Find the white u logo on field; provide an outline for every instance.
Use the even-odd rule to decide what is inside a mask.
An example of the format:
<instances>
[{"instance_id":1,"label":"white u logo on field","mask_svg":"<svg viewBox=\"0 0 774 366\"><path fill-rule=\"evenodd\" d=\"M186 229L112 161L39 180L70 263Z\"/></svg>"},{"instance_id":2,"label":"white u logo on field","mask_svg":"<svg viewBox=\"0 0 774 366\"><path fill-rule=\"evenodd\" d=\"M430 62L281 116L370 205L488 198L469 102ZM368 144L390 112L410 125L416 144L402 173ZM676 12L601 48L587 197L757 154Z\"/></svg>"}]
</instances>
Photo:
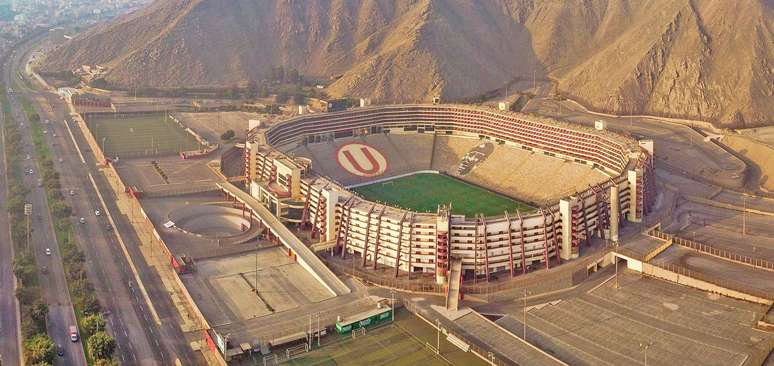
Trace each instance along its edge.
<instances>
[{"instance_id":1,"label":"white u logo on field","mask_svg":"<svg viewBox=\"0 0 774 366\"><path fill-rule=\"evenodd\" d=\"M383 174L387 169L387 161L383 154L373 147L360 143L352 143L341 146L338 150L336 156L337 161L342 168L351 174L363 177L371 177Z\"/></svg>"}]
</instances>

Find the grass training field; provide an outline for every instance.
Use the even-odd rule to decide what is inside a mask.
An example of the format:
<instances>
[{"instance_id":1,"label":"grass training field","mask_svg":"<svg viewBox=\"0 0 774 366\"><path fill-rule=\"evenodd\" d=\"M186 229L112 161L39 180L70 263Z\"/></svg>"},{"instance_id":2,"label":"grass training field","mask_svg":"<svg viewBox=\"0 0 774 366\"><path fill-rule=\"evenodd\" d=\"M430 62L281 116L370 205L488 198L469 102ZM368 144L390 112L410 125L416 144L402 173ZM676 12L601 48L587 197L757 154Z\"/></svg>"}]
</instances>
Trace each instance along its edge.
<instances>
[{"instance_id":1,"label":"grass training field","mask_svg":"<svg viewBox=\"0 0 774 366\"><path fill-rule=\"evenodd\" d=\"M199 149L200 145L194 138L174 122L165 118L165 114L113 118L108 116L93 117L89 120L88 125L98 144L102 145L104 140L105 155L111 157L117 156L127 158L145 156L154 156L158 154L168 154Z\"/></svg>"},{"instance_id":2,"label":"grass training field","mask_svg":"<svg viewBox=\"0 0 774 366\"><path fill-rule=\"evenodd\" d=\"M532 207L526 204L445 175L428 173L421 173L384 182L371 184L355 188L354 190L368 200L377 201L391 205L421 212L435 212L440 204L452 202L452 212L456 214L463 214L469 217L480 214L487 216L501 215L505 210L513 213L517 209L523 211L531 211Z\"/></svg>"},{"instance_id":3,"label":"grass training field","mask_svg":"<svg viewBox=\"0 0 774 366\"><path fill-rule=\"evenodd\" d=\"M439 357L424 344L436 345L436 330L404 309L396 312L395 323L385 325L368 330L365 335L359 335L353 339L349 336L342 337L337 335L331 336L338 338L332 342L324 344L322 348L316 349L291 360L284 364L291 365L320 366L325 365L370 366L393 365L420 365L435 366L447 365L484 366L485 362L473 354L464 352L447 341L445 335L441 334L441 352Z\"/></svg>"}]
</instances>

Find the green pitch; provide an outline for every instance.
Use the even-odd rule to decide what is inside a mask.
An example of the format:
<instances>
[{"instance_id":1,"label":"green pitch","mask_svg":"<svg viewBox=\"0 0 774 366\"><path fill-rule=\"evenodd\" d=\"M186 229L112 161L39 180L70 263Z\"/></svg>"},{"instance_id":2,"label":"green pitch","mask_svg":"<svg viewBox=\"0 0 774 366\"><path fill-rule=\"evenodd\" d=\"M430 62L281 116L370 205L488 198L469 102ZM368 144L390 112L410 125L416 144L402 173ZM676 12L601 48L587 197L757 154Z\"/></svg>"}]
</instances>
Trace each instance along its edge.
<instances>
[{"instance_id":1,"label":"green pitch","mask_svg":"<svg viewBox=\"0 0 774 366\"><path fill-rule=\"evenodd\" d=\"M445 175L426 173L421 173L380 183L376 183L355 188L354 191L369 200L381 202L394 206L421 212L436 212L438 205L451 202L452 206L452 212L456 214L463 214L469 217L479 214L490 216L501 215L506 209L510 212L521 211L532 211L532 207L526 204Z\"/></svg>"},{"instance_id":2,"label":"green pitch","mask_svg":"<svg viewBox=\"0 0 774 366\"><path fill-rule=\"evenodd\" d=\"M113 118L104 116L94 117L87 123L98 144L104 146L106 156L112 157L117 156L126 158L148 156L155 156L159 154L170 154L199 149L200 145L196 139L162 114L123 118Z\"/></svg>"}]
</instances>

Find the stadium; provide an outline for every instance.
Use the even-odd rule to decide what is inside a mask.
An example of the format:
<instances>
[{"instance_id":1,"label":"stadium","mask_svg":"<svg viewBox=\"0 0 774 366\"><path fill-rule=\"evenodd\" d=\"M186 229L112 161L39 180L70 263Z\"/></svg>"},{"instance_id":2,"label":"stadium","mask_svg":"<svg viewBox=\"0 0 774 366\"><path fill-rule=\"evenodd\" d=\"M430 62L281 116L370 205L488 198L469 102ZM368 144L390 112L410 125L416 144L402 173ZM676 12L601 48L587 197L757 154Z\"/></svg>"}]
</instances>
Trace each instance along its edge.
<instances>
[{"instance_id":1,"label":"stadium","mask_svg":"<svg viewBox=\"0 0 774 366\"><path fill-rule=\"evenodd\" d=\"M476 106L435 104L370 106L338 112L302 115L270 125L251 120L244 152L244 167L249 194L287 225L310 230L312 239L328 245L336 256L354 256L363 267L390 267L398 277L403 273L434 273L438 283L446 283L452 262L463 277L486 278L500 272L513 275L541 266L549 267L579 256L592 236L617 240L621 219L638 223L647 212L654 196L653 143L649 139L640 141L605 130L604 124L592 129L559 121Z\"/></svg>"}]
</instances>

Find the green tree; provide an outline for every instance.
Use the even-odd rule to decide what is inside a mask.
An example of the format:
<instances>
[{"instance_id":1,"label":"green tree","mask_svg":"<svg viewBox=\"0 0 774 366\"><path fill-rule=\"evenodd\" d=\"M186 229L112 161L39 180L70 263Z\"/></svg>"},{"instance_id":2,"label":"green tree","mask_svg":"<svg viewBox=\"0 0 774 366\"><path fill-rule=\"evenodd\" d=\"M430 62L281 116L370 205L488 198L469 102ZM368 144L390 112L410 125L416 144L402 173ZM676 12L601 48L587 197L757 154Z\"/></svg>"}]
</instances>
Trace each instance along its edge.
<instances>
[{"instance_id":1,"label":"green tree","mask_svg":"<svg viewBox=\"0 0 774 366\"><path fill-rule=\"evenodd\" d=\"M278 103L283 104L287 102L289 100L290 96L285 92L278 92L275 98L275 101Z\"/></svg>"},{"instance_id":2,"label":"green tree","mask_svg":"<svg viewBox=\"0 0 774 366\"><path fill-rule=\"evenodd\" d=\"M72 211L70 206L68 206L65 202L61 201L56 201L52 203L51 202L50 207L51 213L57 218L61 218L66 217L70 215Z\"/></svg>"},{"instance_id":3,"label":"green tree","mask_svg":"<svg viewBox=\"0 0 774 366\"><path fill-rule=\"evenodd\" d=\"M40 118L39 114L35 113L31 113L29 116L29 120L32 122L40 122Z\"/></svg>"},{"instance_id":4,"label":"green tree","mask_svg":"<svg viewBox=\"0 0 774 366\"><path fill-rule=\"evenodd\" d=\"M103 331L101 331L90 336L87 343L89 354L95 359L111 359L116 346L115 339Z\"/></svg>"},{"instance_id":5,"label":"green tree","mask_svg":"<svg viewBox=\"0 0 774 366\"><path fill-rule=\"evenodd\" d=\"M222 140L227 141L232 139L235 137L235 133L233 130L229 129L222 134L221 137Z\"/></svg>"},{"instance_id":6,"label":"green tree","mask_svg":"<svg viewBox=\"0 0 774 366\"><path fill-rule=\"evenodd\" d=\"M258 92L258 85L256 81L252 79L248 81L246 89L246 97L250 98L254 98L257 96Z\"/></svg>"},{"instance_id":7,"label":"green tree","mask_svg":"<svg viewBox=\"0 0 774 366\"><path fill-rule=\"evenodd\" d=\"M104 319L98 312L97 314L93 314L85 317L81 320L81 326L83 330L87 332L87 334L96 334L97 332L101 332L105 330L106 323Z\"/></svg>"},{"instance_id":8,"label":"green tree","mask_svg":"<svg viewBox=\"0 0 774 366\"><path fill-rule=\"evenodd\" d=\"M36 300L32 307L31 315L35 321L45 324L46 318L49 310L47 304L39 300Z\"/></svg>"},{"instance_id":9,"label":"green tree","mask_svg":"<svg viewBox=\"0 0 774 366\"><path fill-rule=\"evenodd\" d=\"M262 83L259 90L258 95L258 97L263 98L264 98L268 97L270 93L269 88L267 85Z\"/></svg>"},{"instance_id":10,"label":"green tree","mask_svg":"<svg viewBox=\"0 0 774 366\"><path fill-rule=\"evenodd\" d=\"M24 351L23 349L24 358L27 364L32 364L43 363L52 364L56 353L56 346L51 338L45 334L38 334L31 337L24 342Z\"/></svg>"},{"instance_id":11,"label":"green tree","mask_svg":"<svg viewBox=\"0 0 774 366\"><path fill-rule=\"evenodd\" d=\"M299 93L293 95L293 103L298 104L296 105L301 105L305 104L306 99L304 95Z\"/></svg>"},{"instance_id":12,"label":"green tree","mask_svg":"<svg viewBox=\"0 0 774 366\"><path fill-rule=\"evenodd\" d=\"M117 361L113 359L99 359L94 362L94 366L117 366L119 365Z\"/></svg>"}]
</instances>

